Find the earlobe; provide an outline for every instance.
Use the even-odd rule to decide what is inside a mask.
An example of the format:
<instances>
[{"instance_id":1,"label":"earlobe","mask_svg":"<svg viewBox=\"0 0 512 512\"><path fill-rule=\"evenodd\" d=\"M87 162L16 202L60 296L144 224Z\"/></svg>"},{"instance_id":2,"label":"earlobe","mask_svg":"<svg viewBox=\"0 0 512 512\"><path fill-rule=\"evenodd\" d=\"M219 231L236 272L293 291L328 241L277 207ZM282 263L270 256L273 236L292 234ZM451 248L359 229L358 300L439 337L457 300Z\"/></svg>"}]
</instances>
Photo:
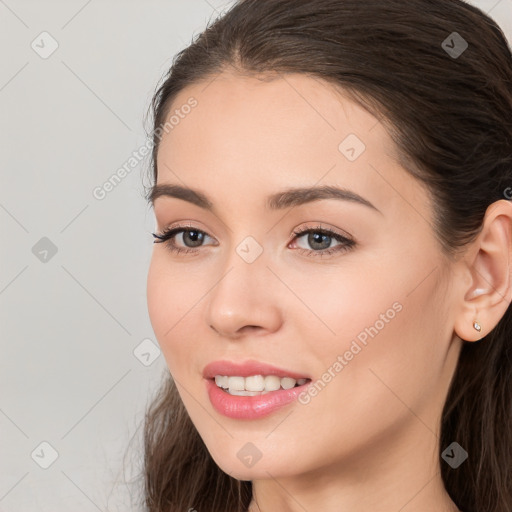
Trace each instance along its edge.
<instances>
[{"instance_id":1,"label":"earlobe","mask_svg":"<svg viewBox=\"0 0 512 512\"><path fill-rule=\"evenodd\" d=\"M464 267L463 274L470 277L463 285L463 296L460 309L455 322L455 332L462 339L468 341L478 341L487 335L499 322L507 310L512 299L512 291L510 270L512 266L512 203L505 200L499 200L488 207L481 231L475 240L468 249L466 255L459 263Z\"/></svg>"},{"instance_id":2,"label":"earlobe","mask_svg":"<svg viewBox=\"0 0 512 512\"><path fill-rule=\"evenodd\" d=\"M472 314L473 321L467 321L467 315L462 315L462 317L457 320L455 327L455 331L458 337L467 342L472 342L479 341L485 337L492 329L488 329L486 325L482 326L482 324L477 313L476 312ZM461 324L463 320L465 323Z\"/></svg>"}]
</instances>

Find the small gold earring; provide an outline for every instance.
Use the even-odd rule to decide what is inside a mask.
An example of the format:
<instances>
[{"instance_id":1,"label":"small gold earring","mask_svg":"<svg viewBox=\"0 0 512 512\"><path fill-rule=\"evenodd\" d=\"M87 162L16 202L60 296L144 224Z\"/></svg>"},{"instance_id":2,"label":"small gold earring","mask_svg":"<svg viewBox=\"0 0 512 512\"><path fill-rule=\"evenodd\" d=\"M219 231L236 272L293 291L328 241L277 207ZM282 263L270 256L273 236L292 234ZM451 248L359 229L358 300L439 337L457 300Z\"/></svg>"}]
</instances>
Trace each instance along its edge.
<instances>
[{"instance_id":1,"label":"small gold earring","mask_svg":"<svg viewBox=\"0 0 512 512\"><path fill-rule=\"evenodd\" d=\"M474 321L473 324L474 329L478 331L479 332L481 331L481 327L479 323L476 321Z\"/></svg>"}]
</instances>

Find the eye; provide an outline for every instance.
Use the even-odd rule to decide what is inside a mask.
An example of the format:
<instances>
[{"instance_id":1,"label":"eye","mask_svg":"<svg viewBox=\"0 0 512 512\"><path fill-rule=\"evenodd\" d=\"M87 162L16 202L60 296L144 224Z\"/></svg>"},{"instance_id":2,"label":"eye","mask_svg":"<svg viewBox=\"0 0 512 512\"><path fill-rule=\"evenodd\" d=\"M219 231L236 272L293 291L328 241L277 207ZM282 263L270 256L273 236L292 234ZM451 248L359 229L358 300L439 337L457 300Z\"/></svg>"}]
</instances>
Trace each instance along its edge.
<instances>
[{"instance_id":1,"label":"eye","mask_svg":"<svg viewBox=\"0 0 512 512\"><path fill-rule=\"evenodd\" d=\"M340 252L347 251L356 245L355 241L332 230L318 226L316 227L294 231L295 240L300 241L302 245L297 244L296 250L304 254L309 257L323 256L323 257ZM208 239L215 240L203 231L190 226L177 226L172 228L163 230L160 234L152 233L153 237L155 238L154 243L164 243L168 249L175 253L198 253L201 246L205 245L204 242ZM310 247L304 247L304 244Z\"/></svg>"},{"instance_id":2,"label":"eye","mask_svg":"<svg viewBox=\"0 0 512 512\"><path fill-rule=\"evenodd\" d=\"M205 232L189 226L178 226L173 228L164 230L160 234L152 233L152 234L155 239L153 243L165 243L166 247L172 251L178 253L193 253L197 252L196 248L202 245L206 238L211 238ZM178 242L184 246L177 245L177 242Z\"/></svg>"},{"instance_id":3,"label":"eye","mask_svg":"<svg viewBox=\"0 0 512 512\"><path fill-rule=\"evenodd\" d=\"M355 242L347 237L318 225L317 227L294 231L293 234L303 245L298 245L297 250L309 256L324 256L343 251L347 251L355 246Z\"/></svg>"}]
</instances>

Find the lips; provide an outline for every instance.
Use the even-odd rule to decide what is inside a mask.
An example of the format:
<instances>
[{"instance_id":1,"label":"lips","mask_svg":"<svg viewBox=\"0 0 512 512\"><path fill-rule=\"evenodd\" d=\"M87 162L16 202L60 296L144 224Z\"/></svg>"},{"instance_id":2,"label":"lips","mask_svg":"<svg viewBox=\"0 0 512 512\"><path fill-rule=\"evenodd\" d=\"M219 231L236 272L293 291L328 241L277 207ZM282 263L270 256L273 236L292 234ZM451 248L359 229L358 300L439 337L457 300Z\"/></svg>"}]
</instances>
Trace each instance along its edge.
<instances>
[{"instance_id":1,"label":"lips","mask_svg":"<svg viewBox=\"0 0 512 512\"><path fill-rule=\"evenodd\" d=\"M228 361L216 361L209 364L202 370L206 385L206 391L213 408L219 413L229 418L243 420L255 420L266 416L296 401L301 393L312 383L309 375L252 360L241 363L236 363ZM236 377L250 377L255 375L270 376L275 376L281 379L288 377L297 380L306 379L307 383L288 389L281 389L251 396L242 396L232 395L219 387L214 380L216 375Z\"/></svg>"},{"instance_id":2,"label":"lips","mask_svg":"<svg viewBox=\"0 0 512 512\"><path fill-rule=\"evenodd\" d=\"M290 377L296 380L303 379L310 379L309 375L296 372L292 370L281 368L261 362L253 360L249 360L242 363L236 363L225 360L220 360L207 364L203 370L203 377L207 379L214 379L216 375L221 375L247 377L255 375L264 375L262 376L273 375L281 378Z\"/></svg>"}]
</instances>

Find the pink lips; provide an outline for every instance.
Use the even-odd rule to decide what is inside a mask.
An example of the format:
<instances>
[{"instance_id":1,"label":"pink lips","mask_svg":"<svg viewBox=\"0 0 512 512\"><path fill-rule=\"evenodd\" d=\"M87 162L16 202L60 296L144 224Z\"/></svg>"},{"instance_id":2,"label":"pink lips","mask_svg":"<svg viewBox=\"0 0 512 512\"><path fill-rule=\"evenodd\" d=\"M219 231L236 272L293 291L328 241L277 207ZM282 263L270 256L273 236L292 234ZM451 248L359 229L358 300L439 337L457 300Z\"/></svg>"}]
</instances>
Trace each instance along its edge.
<instances>
[{"instance_id":1,"label":"pink lips","mask_svg":"<svg viewBox=\"0 0 512 512\"><path fill-rule=\"evenodd\" d=\"M305 375L256 361L248 361L242 364L238 364L227 361L217 361L207 365L202 372L205 379L209 398L213 406L222 415L236 419L255 419L266 416L276 410L296 400L310 383L312 379ZM281 378L288 377L296 379L309 379L306 384L286 390L278 390L255 396L243 396L231 395L217 386L214 380L215 375L239 376L244 377L255 375L274 375Z\"/></svg>"},{"instance_id":2,"label":"pink lips","mask_svg":"<svg viewBox=\"0 0 512 512\"><path fill-rule=\"evenodd\" d=\"M203 376L206 378L213 378L217 375L223 375L247 377L253 375L274 375L281 378L290 377L297 380L303 378L307 379L311 377L305 375L299 374L290 370L280 368L260 362L252 360L247 361L243 364L230 362L230 361L221 360L210 363L203 369Z\"/></svg>"}]
</instances>

